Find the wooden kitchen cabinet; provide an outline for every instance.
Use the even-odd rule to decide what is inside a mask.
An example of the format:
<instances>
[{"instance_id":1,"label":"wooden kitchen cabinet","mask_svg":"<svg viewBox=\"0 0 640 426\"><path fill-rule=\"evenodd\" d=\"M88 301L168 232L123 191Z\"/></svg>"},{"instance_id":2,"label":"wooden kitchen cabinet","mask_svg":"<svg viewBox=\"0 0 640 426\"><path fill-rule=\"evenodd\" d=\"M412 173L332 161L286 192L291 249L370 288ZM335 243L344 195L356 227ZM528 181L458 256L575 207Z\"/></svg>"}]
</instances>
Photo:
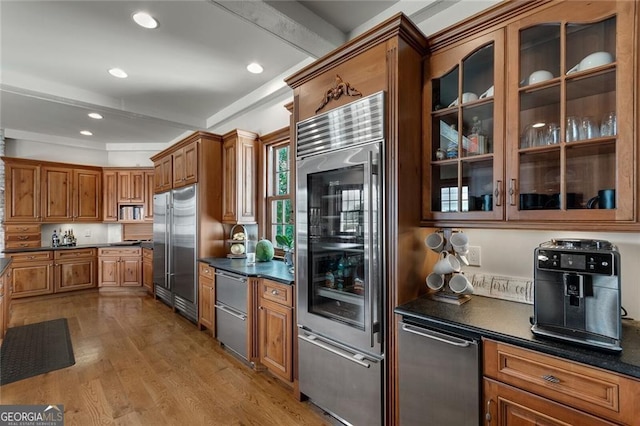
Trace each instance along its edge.
<instances>
[{"instance_id":1,"label":"wooden kitchen cabinet","mask_svg":"<svg viewBox=\"0 0 640 426\"><path fill-rule=\"evenodd\" d=\"M16 224L9 223L4 225L5 235L5 249L34 248L41 246L41 225L36 223Z\"/></svg>"},{"instance_id":2,"label":"wooden kitchen cabinet","mask_svg":"<svg viewBox=\"0 0 640 426\"><path fill-rule=\"evenodd\" d=\"M143 286L149 294L154 294L153 279L153 250L148 248L142 248L142 280Z\"/></svg>"},{"instance_id":3,"label":"wooden kitchen cabinet","mask_svg":"<svg viewBox=\"0 0 640 426\"><path fill-rule=\"evenodd\" d=\"M258 134L240 130L233 130L223 136L223 162L224 166L223 185L223 222L231 224L247 224L256 223L257 210L257 160Z\"/></svg>"},{"instance_id":4,"label":"wooden kitchen cabinet","mask_svg":"<svg viewBox=\"0 0 640 426\"><path fill-rule=\"evenodd\" d=\"M428 72L432 79L427 79L424 91L429 99L430 112L425 113L425 134L431 142L430 148L424 151L423 166L424 179L431 184L423 199L425 217L440 219L482 219L501 220L504 216L504 203L502 194L504 141L503 137L504 115L504 86L505 70L503 66L505 45L504 30L500 29L467 42L431 57Z\"/></svg>"},{"instance_id":5,"label":"wooden kitchen cabinet","mask_svg":"<svg viewBox=\"0 0 640 426\"><path fill-rule=\"evenodd\" d=\"M10 321L11 301L11 268L7 267L2 275L0 275L0 344L3 340Z\"/></svg>"},{"instance_id":6,"label":"wooden kitchen cabinet","mask_svg":"<svg viewBox=\"0 0 640 426\"><path fill-rule=\"evenodd\" d=\"M289 382L293 381L293 324L294 320L293 293L293 286L279 283L263 278L259 282L258 343L259 361L272 373Z\"/></svg>"},{"instance_id":7,"label":"wooden kitchen cabinet","mask_svg":"<svg viewBox=\"0 0 640 426\"><path fill-rule=\"evenodd\" d=\"M215 291L214 278L215 270L209 264L202 262L198 262L198 286L199 290L198 295L198 309L199 313L198 324L199 329L207 328L215 338Z\"/></svg>"},{"instance_id":8,"label":"wooden kitchen cabinet","mask_svg":"<svg viewBox=\"0 0 640 426\"><path fill-rule=\"evenodd\" d=\"M42 221L49 222L81 221L92 222L100 221L102 217L102 172L98 169L88 169L60 167L46 165L41 168L42 187L41 191L42 197Z\"/></svg>"},{"instance_id":9,"label":"wooden kitchen cabinet","mask_svg":"<svg viewBox=\"0 0 640 426\"><path fill-rule=\"evenodd\" d=\"M142 268L141 247L121 248L115 248L111 247L98 249L98 259L99 263L98 272L98 287L142 287Z\"/></svg>"},{"instance_id":10,"label":"wooden kitchen cabinet","mask_svg":"<svg viewBox=\"0 0 640 426\"><path fill-rule=\"evenodd\" d=\"M154 160L154 193L159 193L164 192L172 188L173 178L172 157L171 153Z\"/></svg>"},{"instance_id":11,"label":"wooden kitchen cabinet","mask_svg":"<svg viewBox=\"0 0 640 426\"><path fill-rule=\"evenodd\" d=\"M41 219L41 207L40 188L41 184L40 173L40 166L33 162L25 162L5 157L2 158L5 164L5 223L16 222L39 222Z\"/></svg>"},{"instance_id":12,"label":"wooden kitchen cabinet","mask_svg":"<svg viewBox=\"0 0 640 426\"><path fill-rule=\"evenodd\" d=\"M198 182L198 145L197 141L193 141L172 153L173 170L172 179L173 188L176 188L189 185Z\"/></svg>"},{"instance_id":13,"label":"wooden kitchen cabinet","mask_svg":"<svg viewBox=\"0 0 640 426\"><path fill-rule=\"evenodd\" d=\"M614 373L549 355L490 340L483 340L484 405L485 415L489 414L494 420L493 424L507 425L512 424L581 424L611 424L634 425L640 413L640 381Z\"/></svg>"},{"instance_id":14,"label":"wooden kitchen cabinet","mask_svg":"<svg viewBox=\"0 0 640 426\"><path fill-rule=\"evenodd\" d=\"M540 397L505 384L485 378L483 382L483 390L485 397L485 421L487 426L535 426L539 425L558 426L576 425L585 426L598 426L615 424L585 413Z\"/></svg>"},{"instance_id":15,"label":"wooden kitchen cabinet","mask_svg":"<svg viewBox=\"0 0 640 426\"><path fill-rule=\"evenodd\" d=\"M52 251L38 251L36 252L12 253L7 254L12 258L11 269L10 288L12 289L11 296L14 299L31 296L50 294L54 292L54 268L53 255Z\"/></svg>"},{"instance_id":16,"label":"wooden kitchen cabinet","mask_svg":"<svg viewBox=\"0 0 640 426\"><path fill-rule=\"evenodd\" d=\"M58 250L54 251L54 293L84 289L93 288L97 286L97 260L96 249L92 248L87 248L83 249L72 249Z\"/></svg>"},{"instance_id":17,"label":"wooden kitchen cabinet","mask_svg":"<svg viewBox=\"0 0 640 426\"><path fill-rule=\"evenodd\" d=\"M424 104L432 109L424 113L425 140L423 155L423 224L442 226L478 225L478 219L486 226L530 226L582 230L601 229L603 222L610 229L637 229L639 208L635 133L638 125L637 112L632 109L634 88L638 81L634 66L638 61L637 2L506 2L430 37L431 55L425 76ZM489 151L469 156L465 146L475 146L474 120L478 122ZM612 60L575 70L575 66L595 52L610 54ZM493 67L473 67L473 62L493 45ZM603 208L597 197L603 190L613 190L615 208ZM449 139L458 139L457 158L447 151ZM464 92L480 96L493 86L493 94L479 99L464 99ZM615 117L616 128L612 130L609 117ZM487 74L493 74L493 82L488 81Z\"/></svg>"},{"instance_id":18,"label":"wooden kitchen cabinet","mask_svg":"<svg viewBox=\"0 0 640 426\"><path fill-rule=\"evenodd\" d=\"M145 200L145 187L144 170L123 170L117 172L117 191L118 203L135 204L143 204Z\"/></svg>"},{"instance_id":19,"label":"wooden kitchen cabinet","mask_svg":"<svg viewBox=\"0 0 640 426\"><path fill-rule=\"evenodd\" d=\"M129 169L112 168L103 170L103 179L105 188L104 195L104 222L138 223L144 221L153 221L153 207L154 175L151 169L143 168Z\"/></svg>"},{"instance_id":20,"label":"wooden kitchen cabinet","mask_svg":"<svg viewBox=\"0 0 640 426\"><path fill-rule=\"evenodd\" d=\"M149 222L153 222L154 206L154 201L153 199L154 193L155 175L153 171L144 171L144 179L145 183L144 188L144 204L145 206L144 211L143 220Z\"/></svg>"}]
</instances>

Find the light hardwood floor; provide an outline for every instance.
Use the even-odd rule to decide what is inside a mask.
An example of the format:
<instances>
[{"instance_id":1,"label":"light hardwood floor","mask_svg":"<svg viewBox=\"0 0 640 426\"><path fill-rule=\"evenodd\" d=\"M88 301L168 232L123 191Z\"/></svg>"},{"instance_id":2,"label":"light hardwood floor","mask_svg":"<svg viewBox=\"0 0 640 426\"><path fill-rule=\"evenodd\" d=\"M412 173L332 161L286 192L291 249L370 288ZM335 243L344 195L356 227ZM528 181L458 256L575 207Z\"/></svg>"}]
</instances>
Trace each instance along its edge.
<instances>
[{"instance_id":1,"label":"light hardwood floor","mask_svg":"<svg viewBox=\"0 0 640 426\"><path fill-rule=\"evenodd\" d=\"M288 387L267 373L254 371L224 351L215 340L165 305L149 296L86 293L15 303L9 326L16 326L64 317L68 318L76 362L73 366L0 387L0 404L65 404L65 425L205 425L330 425L336 422L309 403L297 401Z\"/></svg>"}]
</instances>

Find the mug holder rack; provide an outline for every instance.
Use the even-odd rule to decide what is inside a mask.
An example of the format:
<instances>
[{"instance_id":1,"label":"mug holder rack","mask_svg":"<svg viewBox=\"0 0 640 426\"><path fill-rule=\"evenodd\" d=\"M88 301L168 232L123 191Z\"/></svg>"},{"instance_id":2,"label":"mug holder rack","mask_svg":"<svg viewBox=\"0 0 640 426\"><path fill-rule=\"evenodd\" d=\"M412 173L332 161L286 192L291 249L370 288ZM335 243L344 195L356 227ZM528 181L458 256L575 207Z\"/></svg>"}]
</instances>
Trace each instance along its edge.
<instances>
[{"instance_id":1,"label":"mug holder rack","mask_svg":"<svg viewBox=\"0 0 640 426\"><path fill-rule=\"evenodd\" d=\"M444 274L444 278L445 282L442 288L438 290L429 290L428 297L434 300L441 302L458 305L461 305L471 300L471 295L459 294L452 291L449 286L449 281L453 275L453 273L448 274ZM438 232L443 232L443 236L445 241L443 251L447 251L451 255L456 255L450 242L451 237L454 233L451 228L444 228L437 231Z\"/></svg>"}]
</instances>

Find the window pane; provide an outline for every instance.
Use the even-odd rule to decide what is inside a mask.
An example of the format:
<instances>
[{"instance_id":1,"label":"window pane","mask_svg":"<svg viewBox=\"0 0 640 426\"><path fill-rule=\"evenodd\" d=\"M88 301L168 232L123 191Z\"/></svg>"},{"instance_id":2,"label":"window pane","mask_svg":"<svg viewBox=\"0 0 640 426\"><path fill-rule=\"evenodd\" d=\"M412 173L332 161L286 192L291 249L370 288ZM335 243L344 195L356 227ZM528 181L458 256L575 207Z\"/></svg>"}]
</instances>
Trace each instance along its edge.
<instances>
[{"instance_id":1,"label":"window pane","mask_svg":"<svg viewBox=\"0 0 640 426\"><path fill-rule=\"evenodd\" d=\"M273 151L273 155L272 159L273 163L273 182L272 195L286 195L290 193L289 182L289 173L290 169L289 158L289 149L288 145L283 147L275 148Z\"/></svg>"}]
</instances>

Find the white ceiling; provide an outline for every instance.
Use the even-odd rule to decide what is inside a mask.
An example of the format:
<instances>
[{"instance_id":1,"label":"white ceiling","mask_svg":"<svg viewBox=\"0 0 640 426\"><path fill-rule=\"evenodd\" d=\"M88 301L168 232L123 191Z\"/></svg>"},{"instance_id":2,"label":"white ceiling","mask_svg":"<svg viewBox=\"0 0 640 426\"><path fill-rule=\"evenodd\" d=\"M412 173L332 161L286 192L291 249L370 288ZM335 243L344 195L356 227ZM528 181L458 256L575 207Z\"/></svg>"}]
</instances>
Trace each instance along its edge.
<instances>
[{"instance_id":1,"label":"white ceiling","mask_svg":"<svg viewBox=\"0 0 640 426\"><path fill-rule=\"evenodd\" d=\"M144 144L168 144L195 130L211 130L243 113L260 108L291 93L283 79L314 60L397 12L404 11L427 35L490 5L498 0L294 1L206 1L202 0L110 1L56 1L0 0L0 127L8 138L28 138L42 142L66 140L88 145L124 144L134 147ZM146 10L161 23L156 30L142 29L130 17L139 10ZM115 79L106 72L111 67L120 67L129 73L129 79ZM256 61L263 65L265 72L256 76L246 71L246 64ZM91 120L86 114L92 111L101 112L104 120ZM89 137L79 135L84 128L95 134Z\"/></svg>"}]
</instances>

